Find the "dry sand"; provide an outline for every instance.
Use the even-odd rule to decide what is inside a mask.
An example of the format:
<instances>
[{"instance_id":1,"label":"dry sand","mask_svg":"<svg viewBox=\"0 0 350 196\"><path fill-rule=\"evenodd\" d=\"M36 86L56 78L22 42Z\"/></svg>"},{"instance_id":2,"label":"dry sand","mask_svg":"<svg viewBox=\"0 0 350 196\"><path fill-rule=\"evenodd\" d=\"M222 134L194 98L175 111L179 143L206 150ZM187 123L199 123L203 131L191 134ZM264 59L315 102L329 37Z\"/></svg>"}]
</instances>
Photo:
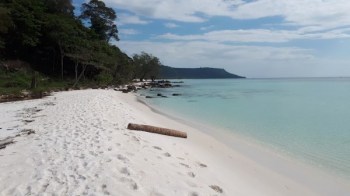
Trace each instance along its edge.
<instances>
[{"instance_id":1,"label":"dry sand","mask_svg":"<svg viewBox=\"0 0 350 196\"><path fill-rule=\"evenodd\" d=\"M337 181L321 179L324 175L310 177L305 171L306 183L303 175L292 176L274 169L273 163L268 167L245 154L228 147L212 137L192 127L153 112L150 108L136 101L136 97L131 94L124 94L110 90L84 90L82 91L61 92L43 99L0 104L0 138L15 135L23 129L35 129L35 134L23 134L15 138L16 143L9 145L4 149L0 150L0 195L159 195L245 195L249 196L260 195L274 196L281 195L346 195L350 193L350 188ZM186 131L189 139L171 137L143 132L126 130L127 125L130 122L164 127Z\"/></svg>"}]
</instances>

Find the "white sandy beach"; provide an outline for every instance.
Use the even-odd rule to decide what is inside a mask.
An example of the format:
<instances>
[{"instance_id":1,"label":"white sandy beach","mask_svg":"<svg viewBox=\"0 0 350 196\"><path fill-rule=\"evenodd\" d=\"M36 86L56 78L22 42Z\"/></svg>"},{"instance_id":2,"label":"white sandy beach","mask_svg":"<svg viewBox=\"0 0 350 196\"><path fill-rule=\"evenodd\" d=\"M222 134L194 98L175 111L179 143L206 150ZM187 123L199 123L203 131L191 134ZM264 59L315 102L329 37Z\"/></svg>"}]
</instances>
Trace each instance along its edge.
<instances>
[{"instance_id":1,"label":"white sandy beach","mask_svg":"<svg viewBox=\"0 0 350 196\"><path fill-rule=\"evenodd\" d=\"M350 185L330 178L326 175L305 171L295 166L300 174L293 175L293 164L266 162L262 163L239 151L228 147L219 141L197 129L168 118L152 111L149 107L136 101L136 97L132 94L125 94L111 90L82 90L56 93L52 96L42 99L0 104L0 139L15 134L24 129L34 129L36 134L24 135L15 138L16 142L0 150L0 195L160 195L229 195L265 196L296 195L350 195ZM143 132L126 130L128 123L148 124L180 130L188 132L188 139L178 138Z\"/></svg>"}]
</instances>

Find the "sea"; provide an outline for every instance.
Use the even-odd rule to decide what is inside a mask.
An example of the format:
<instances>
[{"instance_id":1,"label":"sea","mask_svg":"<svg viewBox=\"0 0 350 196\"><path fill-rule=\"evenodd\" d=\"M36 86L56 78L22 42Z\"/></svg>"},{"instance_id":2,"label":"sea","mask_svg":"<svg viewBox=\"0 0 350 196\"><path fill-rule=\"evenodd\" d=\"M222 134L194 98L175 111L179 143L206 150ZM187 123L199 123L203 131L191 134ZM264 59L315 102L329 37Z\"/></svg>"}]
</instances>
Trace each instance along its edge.
<instances>
[{"instance_id":1,"label":"sea","mask_svg":"<svg viewBox=\"0 0 350 196\"><path fill-rule=\"evenodd\" d=\"M208 134L218 137L222 133L252 141L272 151L285 155L294 159L317 167L321 169L346 178L350 179L350 78L293 78L291 79L219 79L175 80L171 82L179 82L180 87L170 88L154 88L150 90L140 92L141 98L147 95L155 98L149 99L142 98L147 104L168 115L216 128L210 130ZM156 96L160 94L168 98ZM173 96L173 94L180 94L180 96Z\"/></svg>"}]
</instances>

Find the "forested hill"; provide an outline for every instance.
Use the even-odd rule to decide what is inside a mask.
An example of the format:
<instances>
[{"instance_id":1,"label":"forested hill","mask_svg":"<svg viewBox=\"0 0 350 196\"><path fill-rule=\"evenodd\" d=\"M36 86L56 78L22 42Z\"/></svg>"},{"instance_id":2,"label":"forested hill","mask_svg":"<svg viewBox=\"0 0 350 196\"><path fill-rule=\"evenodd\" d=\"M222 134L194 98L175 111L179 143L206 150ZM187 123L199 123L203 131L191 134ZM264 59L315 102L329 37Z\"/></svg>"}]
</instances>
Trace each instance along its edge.
<instances>
[{"instance_id":1,"label":"forested hill","mask_svg":"<svg viewBox=\"0 0 350 196\"><path fill-rule=\"evenodd\" d=\"M245 77L237 75L230 73L223 69L204 67L206 68L175 68L167 66L161 66L160 71L160 78L167 79L209 79L230 78L245 78Z\"/></svg>"}]
</instances>

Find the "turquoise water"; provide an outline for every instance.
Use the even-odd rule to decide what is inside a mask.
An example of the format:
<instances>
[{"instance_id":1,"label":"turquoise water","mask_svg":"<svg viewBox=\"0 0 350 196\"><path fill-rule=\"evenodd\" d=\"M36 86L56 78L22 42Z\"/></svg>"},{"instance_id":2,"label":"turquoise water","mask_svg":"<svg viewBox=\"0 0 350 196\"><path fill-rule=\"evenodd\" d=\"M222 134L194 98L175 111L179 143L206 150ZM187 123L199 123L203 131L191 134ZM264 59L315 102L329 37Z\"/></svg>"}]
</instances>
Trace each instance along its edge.
<instances>
[{"instance_id":1,"label":"turquoise water","mask_svg":"<svg viewBox=\"0 0 350 196\"><path fill-rule=\"evenodd\" d=\"M221 128L225 131L250 138L268 147L291 156L344 176L350 177L350 78L319 78L317 79L244 79L234 80L230 79L224 80L184 80L183 87L167 89L156 89L145 93L155 95L160 92L170 98L147 99L148 103L160 109L164 112L170 112L174 114L181 114L181 118L191 119ZM180 93L183 95L176 97L171 93ZM209 133L214 135L217 133Z\"/></svg>"}]
</instances>

